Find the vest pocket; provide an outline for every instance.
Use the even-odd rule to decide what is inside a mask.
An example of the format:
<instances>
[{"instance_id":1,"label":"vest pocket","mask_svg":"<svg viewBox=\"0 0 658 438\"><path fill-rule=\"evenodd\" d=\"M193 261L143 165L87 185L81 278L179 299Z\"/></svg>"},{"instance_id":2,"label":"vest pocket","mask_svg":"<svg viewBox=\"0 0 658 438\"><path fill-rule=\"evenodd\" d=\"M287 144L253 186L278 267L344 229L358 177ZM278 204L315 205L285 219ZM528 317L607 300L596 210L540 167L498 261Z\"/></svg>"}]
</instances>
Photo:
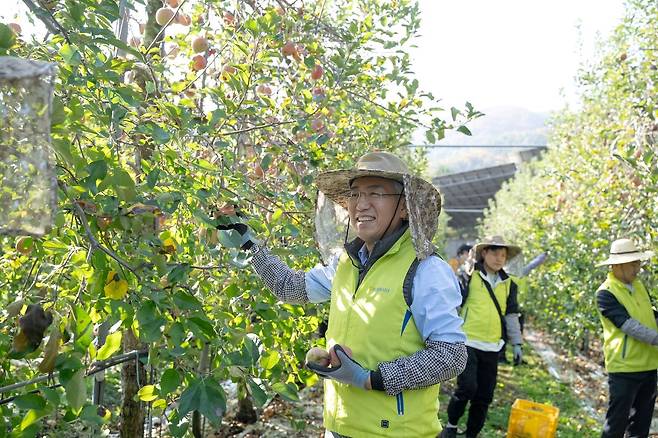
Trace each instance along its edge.
<instances>
[{"instance_id":1,"label":"vest pocket","mask_svg":"<svg viewBox=\"0 0 658 438\"><path fill-rule=\"evenodd\" d=\"M628 336L626 333L624 336L622 348L622 359L624 359L626 354L627 344L627 340Z\"/></svg>"}]
</instances>

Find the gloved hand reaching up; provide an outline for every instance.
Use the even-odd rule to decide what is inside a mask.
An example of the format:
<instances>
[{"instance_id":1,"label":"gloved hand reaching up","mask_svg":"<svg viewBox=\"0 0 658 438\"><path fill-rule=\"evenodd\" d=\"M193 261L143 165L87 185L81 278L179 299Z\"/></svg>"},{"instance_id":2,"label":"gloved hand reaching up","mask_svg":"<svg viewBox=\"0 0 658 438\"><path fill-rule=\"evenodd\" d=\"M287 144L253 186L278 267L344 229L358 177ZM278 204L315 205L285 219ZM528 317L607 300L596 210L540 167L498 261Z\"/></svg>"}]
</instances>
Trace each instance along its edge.
<instances>
[{"instance_id":1,"label":"gloved hand reaching up","mask_svg":"<svg viewBox=\"0 0 658 438\"><path fill-rule=\"evenodd\" d=\"M229 210L226 206L221 208L219 217L225 217L230 218L232 222L216 225L216 229L221 230L234 230L238 232L242 238L241 245L241 250L249 250L255 244L250 228L242 221L246 221L246 217L234 205L229 212L233 214L228 214Z\"/></svg>"},{"instance_id":2,"label":"gloved hand reaching up","mask_svg":"<svg viewBox=\"0 0 658 438\"><path fill-rule=\"evenodd\" d=\"M321 377L335 380L342 383L352 385L361 388L366 389L366 385L369 379L370 371L364 368L357 362L350 358L345 351L339 344L334 346L336 355L340 361L340 365L336 367L324 367L311 362L306 365L313 371Z\"/></svg>"}]
</instances>

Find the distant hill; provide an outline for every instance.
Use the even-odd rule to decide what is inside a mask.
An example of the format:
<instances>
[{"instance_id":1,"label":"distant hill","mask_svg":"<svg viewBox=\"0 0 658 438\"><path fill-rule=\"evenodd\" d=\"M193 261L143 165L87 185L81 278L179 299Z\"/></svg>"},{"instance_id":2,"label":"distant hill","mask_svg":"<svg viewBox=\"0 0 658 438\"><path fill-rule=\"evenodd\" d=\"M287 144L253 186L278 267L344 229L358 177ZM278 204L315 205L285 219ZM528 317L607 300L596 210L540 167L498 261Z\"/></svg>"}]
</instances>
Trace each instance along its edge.
<instances>
[{"instance_id":1,"label":"distant hill","mask_svg":"<svg viewBox=\"0 0 658 438\"><path fill-rule=\"evenodd\" d=\"M546 123L550 114L533 112L523 108L515 107L496 107L482 110L486 115L471 123L468 127L473 135L467 136L458 132L451 131L437 144L456 145L545 145L547 130ZM505 163L519 161L518 150L514 149L498 148L485 149L479 148L456 148L452 149L437 148L428 150L429 165L428 176L434 176L470 170Z\"/></svg>"}]
</instances>

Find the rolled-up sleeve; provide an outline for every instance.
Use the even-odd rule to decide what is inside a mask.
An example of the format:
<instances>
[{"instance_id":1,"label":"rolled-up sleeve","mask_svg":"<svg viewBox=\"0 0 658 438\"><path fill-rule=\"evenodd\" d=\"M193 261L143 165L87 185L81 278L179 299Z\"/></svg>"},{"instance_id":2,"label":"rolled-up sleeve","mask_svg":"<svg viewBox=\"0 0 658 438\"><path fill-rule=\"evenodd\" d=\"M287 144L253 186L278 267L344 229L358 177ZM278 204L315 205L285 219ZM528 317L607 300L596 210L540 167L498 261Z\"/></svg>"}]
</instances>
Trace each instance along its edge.
<instances>
[{"instance_id":1,"label":"rolled-up sleeve","mask_svg":"<svg viewBox=\"0 0 658 438\"><path fill-rule=\"evenodd\" d=\"M411 307L411 311L415 324L423 339L453 343L466 341L466 337L462 329L463 319L458 315L457 308L461 303L460 287L457 278L448 264L437 256L431 256L419 263L414 279L412 290L413 301Z\"/></svg>"},{"instance_id":2,"label":"rolled-up sleeve","mask_svg":"<svg viewBox=\"0 0 658 438\"><path fill-rule=\"evenodd\" d=\"M339 259L336 255L330 259L327 265L318 264L313 268L306 272L305 277L306 292L311 303L322 303L330 300L331 296L331 289L333 280Z\"/></svg>"}]
</instances>

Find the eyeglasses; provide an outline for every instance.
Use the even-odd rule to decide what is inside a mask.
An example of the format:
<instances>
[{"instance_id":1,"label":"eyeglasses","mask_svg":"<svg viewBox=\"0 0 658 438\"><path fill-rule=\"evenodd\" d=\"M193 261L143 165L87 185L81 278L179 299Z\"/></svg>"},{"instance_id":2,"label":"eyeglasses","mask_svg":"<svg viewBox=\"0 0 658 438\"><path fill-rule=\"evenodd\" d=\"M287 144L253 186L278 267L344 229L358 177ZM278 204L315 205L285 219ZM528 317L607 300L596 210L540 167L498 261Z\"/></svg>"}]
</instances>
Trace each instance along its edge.
<instances>
[{"instance_id":1,"label":"eyeglasses","mask_svg":"<svg viewBox=\"0 0 658 438\"><path fill-rule=\"evenodd\" d=\"M399 196L404 193L391 193L369 192L364 192L350 191L348 195L349 202L355 204L361 199L372 202L379 202L388 196Z\"/></svg>"}]
</instances>

